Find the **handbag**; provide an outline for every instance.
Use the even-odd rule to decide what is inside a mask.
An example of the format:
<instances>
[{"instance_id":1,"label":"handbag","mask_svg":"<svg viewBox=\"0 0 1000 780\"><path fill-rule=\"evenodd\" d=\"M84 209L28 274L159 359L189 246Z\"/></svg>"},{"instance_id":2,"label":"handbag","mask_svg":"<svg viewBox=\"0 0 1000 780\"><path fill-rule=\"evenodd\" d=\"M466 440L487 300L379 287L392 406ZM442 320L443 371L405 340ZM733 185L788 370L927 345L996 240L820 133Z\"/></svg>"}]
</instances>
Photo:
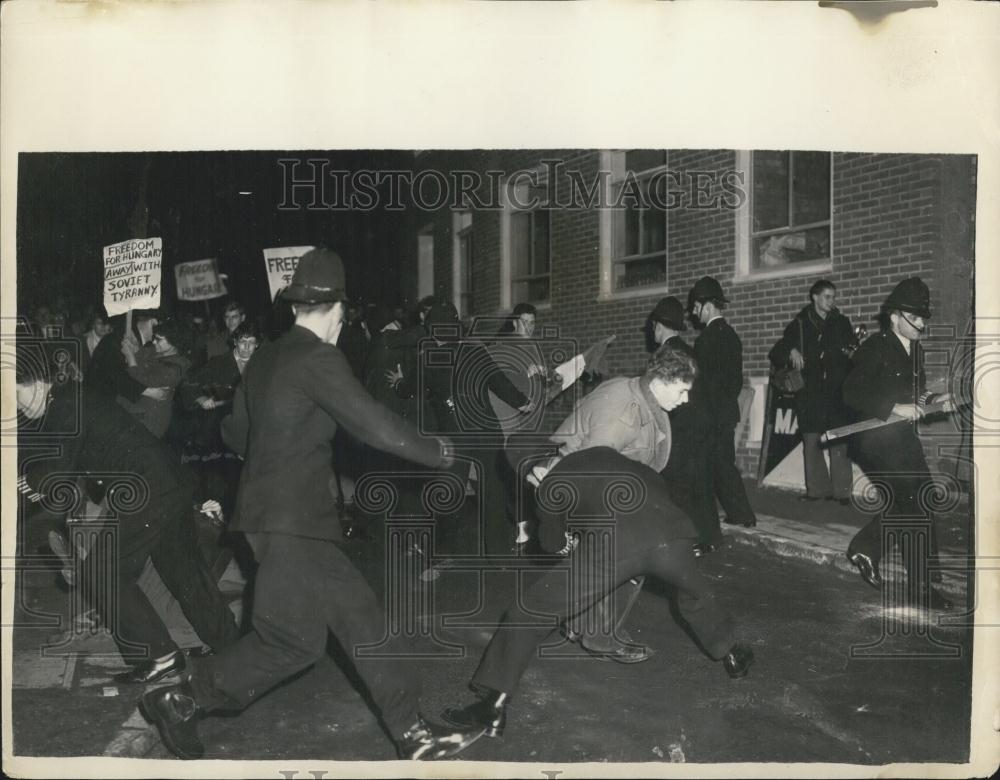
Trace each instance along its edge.
<instances>
[{"instance_id":1,"label":"handbag","mask_svg":"<svg viewBox=\"0 0 1000 780\"><path fill-rule=\"evenodd\" d=\"M796 393L805 388L805 382L801 370L791 367L785 367L773 371L772 378L772 383L776 389L783 393L790 394ZM800 335L800 352L804 352L804 337L802 323L801 319L798 320Z\"/></svg>"}]
</instances>

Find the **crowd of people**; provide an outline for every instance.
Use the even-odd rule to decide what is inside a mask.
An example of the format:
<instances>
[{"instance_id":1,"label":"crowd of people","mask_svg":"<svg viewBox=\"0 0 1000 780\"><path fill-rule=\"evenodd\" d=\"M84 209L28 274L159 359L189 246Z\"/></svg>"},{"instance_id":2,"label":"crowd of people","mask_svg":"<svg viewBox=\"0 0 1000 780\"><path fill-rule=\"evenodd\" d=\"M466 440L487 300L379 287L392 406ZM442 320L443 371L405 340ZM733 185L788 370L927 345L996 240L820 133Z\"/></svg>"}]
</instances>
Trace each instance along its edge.
<instances>
[{"instance_id":1,"label":"crowd of people","mask_svg":"<svg viewBox=\"0 0 1000 780\"><path fill-rule=\"evenodd\" d=\"M104 553L80 548L56 531L52 550L65 551L64 574L110 630L129 669L117 677L125 685L181 679L143 694L140 707L173 752L184 759L204 756L196 722L216 710L240 710L323 655L329 630L346 649L380 640L384 623L378 598L341 547L370 533L355 500L354 483L369 472L448 474L475 500L475 552L489 568L515 555L538 559L525 603L560 623L527 630L516 622L521 603L507 609L473 677L474 704L446 710L439 725L421 712L419 684L404 661L348 653L402 758L431 759L455 755L483 735L501 736L511 696L540 643L555 629L593 655L625 663L643 662L654 650L632 640L624 622L647 575L674 586L679 610L708 655L732 678L745 676L754 658L697 563L723 545L722 522L752 528L758 523L736 462L735 437L743 385L742 343L724 316L728 301L718 280L704 276L691 288L686 305L674 296L659 301L646 320L653 349L643 374L602 381L580 397L569 416L546 438L537 436L542 415L566 382L536 347L534 306L521 302L488 339L470 333L450 301L423 298L411 313L396 307L379 326L347 297L343 262L326 248L304 254L281 300L290 310L287 326L269 334L237 301L226 305L221 329L199 312L138 311L110 319L97 307L71 326L61 306L39 307L28 338L18 346L17 397L21 430L34 441L59 443L59 459L23 458L18 486L24 501L63 518L116 517L119 538L111 562L119 598L111 600L80 562ZM952 399L927 393L920 342L930 311L927 286L917 278L901 281L883 305L884 330L861 343L836 305L836 285L820 279L771 352L773 366L801 372L796 400L804 447L806 501L851 500L851 463L845 446L822 447L821 432L859 417L919 419L932 402L947 408ZM888 505L853 539L847 553L866 583L880 588L885 519L905 518L930 535L928 558L909 557L912 600L938 609L952 606L933 585L934 523L918 496L931 477L914 426L888 425L857 435L852 456L889 485ZM252 613L241 629L218 586L223 570L236 565L253 583ZM203 644L183 651L169 636L162 600L151 597L150 577L161 583ZM75 475L78 500L69 512L48 510L56 476ZM607 518L617 540L611 552L574 517ZM78 343L69 364L55 347L71 335ZM700 332L691 347L682 335L691 321ZM641 501L618 501L616 484Z\"/></svg>"}]
</instances>

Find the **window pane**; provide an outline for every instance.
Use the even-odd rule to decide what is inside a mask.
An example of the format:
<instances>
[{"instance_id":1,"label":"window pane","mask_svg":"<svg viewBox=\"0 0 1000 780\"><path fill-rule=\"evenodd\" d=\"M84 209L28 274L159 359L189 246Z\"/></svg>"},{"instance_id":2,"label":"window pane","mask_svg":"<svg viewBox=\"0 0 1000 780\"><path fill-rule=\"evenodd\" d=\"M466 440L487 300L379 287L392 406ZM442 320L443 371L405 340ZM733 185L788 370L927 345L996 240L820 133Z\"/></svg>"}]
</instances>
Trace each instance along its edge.
<instances>
[{"instance_id":1,"label":"window pane","mask_svg":"<svg viewBox=\"0 0 1000 780\"><path fill-rule=\"evenodd\" d=\"M512 294L513 300L520 302L529 302L536 303L549 301L549 277L542 277L542 278L527 280L516 282L512 285Z\"/></svg>"},{"instance_id":2,"label":"window pane","mask_svg":"<svg viewBox=\"0 0 1000 780\"><path fill-rule=\"evenodd\" d=\"M512 277L523 276L530 274L530 262L531 240L530 226L531 212L514 212L511 216L511 255Z\"/></svg>"},{"instance_id":3,"label":"window pane","mask_svg":"<svg viewBox=\"0 0 1000 780\"><path fill-rule=\"evenodd\" d=\"M795 231L754 239L754 249L755 267L760 268L771 268L784 266L793 263L830 258L830 228L825 226L804 231Z\"/></svg>"},{"instance_id":4,"label":"window pane","mask_svg":"<svg viewBox=\"0 0 1000 780\"><path fill-rule=\"evenodd\" d=\"M459 277L461 288L460 292L464 293L471 292L472 288L471 280L472 268L472 233L467 233L460 236L459 241L460 269Z\"/></svg>"},{"instance_id":5,"label":"window pane","mask_svg":"<svg viewBox=\"0 0 1000 780\"><path fill-rule=\"evenodd\" d=\"M813 223L828 220L830 216L830 154L815 152L795 152L793 156L794 169L793 188L793 225Z\"/></svg>"},{"instance_id":6,"label":"window pane","mask_svg":"<svg viewBox=\"0 0 1000 780\"><path fill-rule=\"evenodd\" d=\"M639 209L633 206L629 206L625 212L625 256L629 256L639 254L640 250L639 235L640 219L639 214Z\"/></svg>"},{"instance_id":7,"label":"window pane","mask_svg":"<svg viewBox=\"0 0 1000 780\"><path fill-rule=\"evenodd\" d=\"M789 209L788 194L789 161L790 155L786 152L755 152L753 154L753 231L758 232L788 226Z\"/></svg>"},{"instance_id":8,"label":"window pane","mask_svg":"<svg viewBox=\"0 0 1000 780\"><path fill-rule=\"evenodd\" d=\"M534 232L533 237L534 249L531 274L537 274L548 273L549 269L549 212L542 210L532 212L534 223Z\"/></svg>"},{"instance_id":9,"label":"window pane","mask_svg":"<svg viewBox=\"0 0 1000 780\"><path fill-rule=\"evenodd\" d=\"M653 285L663 285L666 281L666 269L665 258L662 254L655 257L616 263L614 267L614 290L622 290Z\"/></svg>"},{"instance_id":10,"label":"window pane","mask_svg":"<svg viewBox=\"0 0 1000 780\"><path fill-rule=\"evenodd\" d=\"M666 247L666 211L654 208L649 208L643 211L643 237L640 252L644 254L656 251L663 251ZM647 181L643 183L646 196L646 202L651 204L656 202L651 193L654 188L652 181Z\"/></svg>"},{"instance_id":11,"label":"window pane","mask_svg":"<svg viewBox=\"0 0 1000 780\"><path fill-rule=\"evenodd\" d=\"M625 154L626 169L637 172L663 166L666 164L666 152L663 150L629 150Z\"/></svg>"}]
</instances>

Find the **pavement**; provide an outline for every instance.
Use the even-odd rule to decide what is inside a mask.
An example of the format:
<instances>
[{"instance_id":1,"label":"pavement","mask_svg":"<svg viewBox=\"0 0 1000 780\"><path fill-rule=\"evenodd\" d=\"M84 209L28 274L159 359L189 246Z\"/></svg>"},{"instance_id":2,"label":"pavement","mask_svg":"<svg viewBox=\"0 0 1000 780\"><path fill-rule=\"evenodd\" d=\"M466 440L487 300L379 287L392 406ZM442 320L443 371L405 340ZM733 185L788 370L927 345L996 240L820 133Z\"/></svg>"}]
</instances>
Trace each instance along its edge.
<instances>
[{"instance_id":1,"label":"pavement","mask_svg":"<svg viewBox=\"0 0 1000 780\"><path fill-rule=\"evenodd\" d=\"M858 570L847 560L846 553L851 539L872 518L871 510L858 495L846 506L832 500L804 501L802 493L778 488L760 488L745 480L748 496L757 516L757 527L748 529L741 526L724 525L722 529L731 543L762 546L777 554L837 568L844 572L856 574ZM967 588L967 573L964 567L965 558L972 555L972 542L974 534L968 497L963 495L948 510L937 515L936 525L943 567L940 589L956 599L964 599ZM884 560L881 569L884 578L891 582L900 580L904 575L897 556L891 555Z\"/></svg>"},{"instance_id":2,"label":"pavement","mask_svg":"<svg viewBox=\"0 0 1000 780\"><path fill-rule=\"evenodd\" d=\"M504 740L483 740L462 756L477 761L826 761L874 764L901 761L967 761L971 630L960 620L887 609L844 557L849 539L868 518L860 505L800 501L795 493L746 484L759 521L755 529L724 526L727 544L700 564L759 656L747 680L730 682L663 610L672 610L669 595L649 582L626 626L634 637L658 649L651 661L628 667L584 657L572 645L529 667L518 712ZM70 624L74 603L58 585L57 565L36 562L20 569L12 696L14 747L18 755L171 758L134 706L143 690L113 684L110 676L124 668L107 633L79 631L65 645L53 644L51 637ZM239 717L208 718L202 729L213 758L240 759L392 760L391 743L378 729L334 642L329 657L274 691ZM414 626L387 625L387 642L415 631L428 715L469 697L464 687L504 608L517 596L529 572L480 573L438 557L432 567L416 560L412 571L420 576L405 597L425 605ZM938 520L942 553L966 557L972 532L967 501ZM384 547L375 524L372 540L344 546L378 593L385 588ZM958 604L967 603L965 573L945 570L942 587ZM23 550L41 550L47 528L26 525ZM882 567L889 580L900 573L890 560ZM928 690L936 696L936 708L925 707Z\"/></svg>"}]
</instances>

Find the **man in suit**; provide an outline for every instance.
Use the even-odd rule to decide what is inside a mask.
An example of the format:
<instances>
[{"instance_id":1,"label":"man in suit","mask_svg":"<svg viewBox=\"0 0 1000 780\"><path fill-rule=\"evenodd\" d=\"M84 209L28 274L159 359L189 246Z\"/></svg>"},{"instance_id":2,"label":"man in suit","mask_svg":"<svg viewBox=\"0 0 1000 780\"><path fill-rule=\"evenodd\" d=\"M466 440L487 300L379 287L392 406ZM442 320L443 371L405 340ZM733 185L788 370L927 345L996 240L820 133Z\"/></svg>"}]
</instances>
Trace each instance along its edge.
<instances>
[{"instance_id":1,"label":"man in suit","mask_svg":"<svg viewBox=\"0 0 1000 780\"><path fill-rule=\"evenodd\" d=\"M345 293L343 264L338 254L319 248L303 255L284 297L292 303L296 324L282 337L261 347L249 362L224 431L228 445L247 455L240 482L234 529L244 532L258 563L251 632L230 648L193 666L191 677L180 685L149 692L142 698L142 711L157 726L167 746L180 758L199 759L205 751L196 729L197 718L213 710L245 708L282 681L315 663L325 652L328 630L333 632L365 684L402 758L431 759L454 755L480 737L482 730L453 730L427 723L419 713L419 688L405 664L395 659L356 655L356 647L380 642L385 628L382 610L372 589L336 543L342 539L335 506L328 489L332 475L332 443L339 426L374 447L430 467L447 467L452 461L445 440L422 437L417 430L375 402L356 379L343 355L334 345L343 324Z\"/></svg>"},{"instance_id":2,"label":"man in suit","mask_svg":"<svg viewBox=\"0 0 1000 780\"><path fill-rule=\"evenodd\" d=\"M604 445L567 454L542 476L537 495L540 541L545 550L565 553L565 560L541 575L523 595L523 607L535 616L533 623L524 626L525 614L517 603L507 610L483 655L470 686L480 699L464 708L445 711L444 718L457 726L485 725L487 737L502 737L510 699L541 644L557 631L556 621L537 619L539 615L568 619L592 607L609 591L636 576L652 575L677 588L677 608L709 656L722 662L730 678L744 677L754 657L750 647L736 641L732 618L717 604L709 581L700 572L690 547L696 534L689 519L670 501L663 478L652 468ZM683 396L676 386L664 383L664 391L676 403Z\"/></svg>"},{"instance_id":3,"label":"man in suit","mask_svg":"<svg viewBox=\"0 0 1000 780\"><path fill-rule=\"evenodd\" d=\"M897 526L893 534L900 543L907 572L907 598L914 605L951 610L951 602L930 585L929 559L937 554L937 542L932 513L924 496L934 483L914 423L923 417L925 404L942 402L951 407L951 393L936 395L927 391L922 348L920 342L931 314L929 289L918 276L902 280L890 294L883 307L883 319L888 327L865 341L854 355L853 366L843 385L844 402L866 417L885 420L894 414L910 422L884 426L857 434L853 443L854 455L868 476L887 486L886 506L854 536L848 548L848 557L858 569L865 582L878 589L883 583L879 569L886 527ZM926 543L921 543L920 535L926 535Z\"/></svg>"},{"instance_id":4,"label":"man in suit","mask_svg":"<svg viewBox=\"0 0 1000 780\"><path fill-rule=\"evenodd\" d=\"M725 523L754 527L757 519L747 497L740 472L736 464L734 435L740 416L738 397L743 385L742 346L740 339L721 314L727 302L719 281L706 275L696 283L689 294L689 302L693 316L704 327L695 344L694 349L701 376L700 391L709 419L705 432L709 468L707 472L709 491L717 497L726 513Z\"/></svg>"},{"instance_id":5,"label":"man in suit","mask_svg":"<svg viewBox=\"0 0 1000 780\"><path fill-rule=\"evenodd\" d=\"M698 540L694 547L695 555L700 557L719 548L723 540L713 495L706 483L705 476L708 472L708 452L704 432L710 423L703 397L703 380L699 369L689 393L689 401L670 412L672 439L671 456L662 473L674 502L692 519L698 534ZM698 361L695 352L679 334L686 329L684 306L677 298L670 296L659 301L648 318L653 339L658 346L666 345Z\"/></svg>"}]
</instances>

